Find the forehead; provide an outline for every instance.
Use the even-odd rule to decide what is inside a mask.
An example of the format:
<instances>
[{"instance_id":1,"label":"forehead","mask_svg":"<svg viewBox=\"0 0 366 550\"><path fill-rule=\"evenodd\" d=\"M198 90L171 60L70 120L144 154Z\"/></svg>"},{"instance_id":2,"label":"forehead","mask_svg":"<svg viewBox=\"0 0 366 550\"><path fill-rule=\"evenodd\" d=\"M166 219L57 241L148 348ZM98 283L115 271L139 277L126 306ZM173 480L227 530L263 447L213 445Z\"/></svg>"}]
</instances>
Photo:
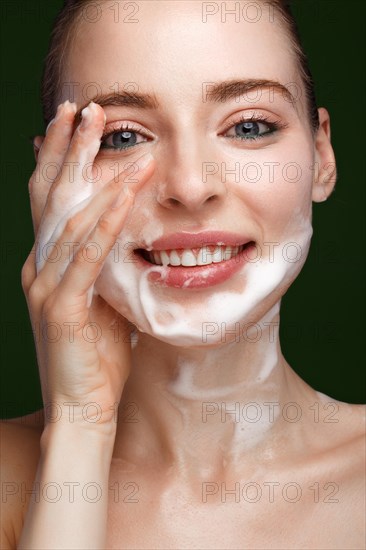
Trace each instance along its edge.
<instances>
[{"instance_id":1,"label":"forehead","mask_svg":"<svg viewBox=\"0 0 366 550\"><path fill-rule=\"evenodd\" d=\"M267 2L202 2L195 0L144 0L137 2L123 1L108 1L93 3L85 7L71 48L64 76L65 81L79 83L75 99L82 88L91 85L105 93L132 83L147 92L153 91L157 96L162 95L167 103L174 95L174 101L185 103L190 100L201 99L203 83L220 81L235 78L266 79L301 86L295 60L290 43L277 14L270 10Z\"/></svg>"}]
</instances>

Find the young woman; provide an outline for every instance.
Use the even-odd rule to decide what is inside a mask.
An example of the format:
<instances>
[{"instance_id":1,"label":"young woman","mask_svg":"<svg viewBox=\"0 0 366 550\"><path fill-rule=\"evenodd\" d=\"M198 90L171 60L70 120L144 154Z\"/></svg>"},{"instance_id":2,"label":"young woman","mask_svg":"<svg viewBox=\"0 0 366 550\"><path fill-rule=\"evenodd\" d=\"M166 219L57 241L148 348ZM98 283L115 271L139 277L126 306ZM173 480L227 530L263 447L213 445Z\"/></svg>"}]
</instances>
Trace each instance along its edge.
<instances>
[{"instance_id":1,"label":"young woman","mask_svg":"<svg viewBox=\"0 0 366 550\"><path fill-rule=\"evenodd\" d=\"M110 2L67 1L56 23L43 81L43 103L47 132L34 141L37 164L29 185L36 243L24 266L22 280L33 326L42 327L36 344L44 405L44 425L39 433L4 423L4 479L7 496L2 525L3 548L34 549L141 548L363 548L365 537L364 512L364 407L335 401L311 388L291 369L282 354L279 339L280 299L300 272L309 249L312 232L312 202L326 201L335 186L336 174L328 111L316 108L311 79L285 2L239 2L235 19L224 14L229 4L191 1Z\"/></svg>"}]
</instances>

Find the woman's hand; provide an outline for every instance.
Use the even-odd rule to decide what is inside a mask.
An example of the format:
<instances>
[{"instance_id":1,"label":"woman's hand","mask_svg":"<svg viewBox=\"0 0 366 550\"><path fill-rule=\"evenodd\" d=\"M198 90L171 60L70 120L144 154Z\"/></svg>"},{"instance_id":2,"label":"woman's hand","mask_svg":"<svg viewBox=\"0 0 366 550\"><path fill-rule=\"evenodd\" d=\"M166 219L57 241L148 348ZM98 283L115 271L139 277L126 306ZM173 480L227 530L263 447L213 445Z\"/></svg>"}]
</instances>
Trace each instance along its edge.
<instances>
[{"instance_id":1,"label":"woman's hand","mask_svg":"<svg viewBox=\"0 0 366 550\"><path fill-rule=\"evenodd\" d=\"M136 193L153 173L152 155L147 154L106 184L92 183L84 178L86 166L93 166L99 147L105 120L103 108L93 103L84 110L82 123L73 131L76 105L66 102L59 107L56 117L49 127L38 156L37 165L29 183L32 214L36 242L23 267L22 282L34 331L45 412L46 425L52 422L78 423L96 430L105 425L108 430L116 420L116 409L130 369L131 345L125 331L130 331L130 324L100 297L92 295L94 284L108 255L123 227ZM50 183L50 167L54 169L54 180ZM116 326L124 337L116 338Z\"/></svg>"}]
</instances>

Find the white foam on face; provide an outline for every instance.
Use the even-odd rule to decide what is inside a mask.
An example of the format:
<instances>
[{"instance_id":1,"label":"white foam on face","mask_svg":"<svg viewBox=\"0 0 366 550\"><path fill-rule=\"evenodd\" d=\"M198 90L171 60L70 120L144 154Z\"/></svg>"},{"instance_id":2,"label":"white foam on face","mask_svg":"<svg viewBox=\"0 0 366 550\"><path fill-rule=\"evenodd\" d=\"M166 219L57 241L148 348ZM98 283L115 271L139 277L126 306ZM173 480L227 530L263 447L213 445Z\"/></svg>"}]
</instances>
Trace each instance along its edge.
<instances>
[{"instance_id":1,"label":"white foam on face","mask_svg":"<svg viewBox=\"0 0 366 550\"><path fill-rule=\"evenodd\" d=\"M286 248L289 239L279 245L274 260L264 256L254 263L249 262L243 263L243 268L226 282L198 292L164 287L148 280L149 274L155 272L160 274L163 279L167 271L167 267L154 265L143 270L137 268L134 262L116 261L109 257L96 284L98 292L118 311L125 316L142 331L173 345L186 346L203 345L203 323L211 323L219 328L223 322L227 325L250 318L257 307L280 286L290 283L302 267L309 248L312 231L310 221L304 227L299 223L298 232L290 238L300 246L302 256L295 262L291 262L283 252ZM215 337L208 338L207 345L220 341L220 330ZM237 290L232 290L234 277ZM238 289L238 279L241 285ZM184 298L182 292L188 295ZM129 241L128 236L124 239Z\"/></svg>"}]
</instances>

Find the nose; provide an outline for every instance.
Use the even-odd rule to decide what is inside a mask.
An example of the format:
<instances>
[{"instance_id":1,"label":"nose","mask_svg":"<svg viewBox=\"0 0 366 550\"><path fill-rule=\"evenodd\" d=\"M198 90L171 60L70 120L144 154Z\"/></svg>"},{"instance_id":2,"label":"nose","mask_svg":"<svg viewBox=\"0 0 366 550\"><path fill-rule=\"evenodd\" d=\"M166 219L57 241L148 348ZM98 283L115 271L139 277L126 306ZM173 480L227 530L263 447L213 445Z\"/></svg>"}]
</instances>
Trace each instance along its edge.
<instances>
[{"instance_id":1,"label":"nose","mask_svg":"<svg viewBox=\"0 0 366 550\"><path fill-rule=\"evenodd\" d=\"M221 180L217 162L213 161L211 156L195 142L195 146L183 144L170 149L161 160L158 172L160 177L157 189L157 200L164 208L185 210L191 212L196 212L206 208L208 204L220 202L227 193L226 186Z\"/></svg>"}]
</instances>

